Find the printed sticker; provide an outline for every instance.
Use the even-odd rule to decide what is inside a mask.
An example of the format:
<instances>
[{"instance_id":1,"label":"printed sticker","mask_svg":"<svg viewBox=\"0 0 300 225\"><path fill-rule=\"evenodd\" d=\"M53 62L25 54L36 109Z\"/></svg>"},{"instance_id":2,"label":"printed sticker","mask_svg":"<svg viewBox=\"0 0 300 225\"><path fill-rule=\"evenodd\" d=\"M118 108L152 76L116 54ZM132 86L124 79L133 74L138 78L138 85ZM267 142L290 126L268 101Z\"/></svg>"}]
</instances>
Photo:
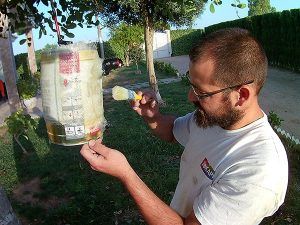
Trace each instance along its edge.
<instances>
[{"instance_id":1,"label":"printed sticker","mask_svg":"<svg viewBox=\"0 0 300 225\"><path fill-rule=\"evenodd\" d=\"M80 136L84 135L84 126L76 126L75 129L76 136Z\"/></svg>"},{"instance_id":2,"label":"printed sticker","mask_svg":"<svg viewBox=\"0 0 300 225\"><path fill-rule=\"evenodd\" d=\"M77 52L66 52L64 53L60 53L59 56L59 70L60 74L66 74L79 73L80 71L79 57L79 53Z\"/></svg>"},{"instance_id":3,"label":"printed sticker","mask_svg":"<svg viewBox=\"0 0 300 225\"><path fill-rule=\"evenodd\" d=\"M71 127L65 127L65 130L66 136L74 136L75 134L75 129L72 125Z\"/></svg>"}]
</instances>

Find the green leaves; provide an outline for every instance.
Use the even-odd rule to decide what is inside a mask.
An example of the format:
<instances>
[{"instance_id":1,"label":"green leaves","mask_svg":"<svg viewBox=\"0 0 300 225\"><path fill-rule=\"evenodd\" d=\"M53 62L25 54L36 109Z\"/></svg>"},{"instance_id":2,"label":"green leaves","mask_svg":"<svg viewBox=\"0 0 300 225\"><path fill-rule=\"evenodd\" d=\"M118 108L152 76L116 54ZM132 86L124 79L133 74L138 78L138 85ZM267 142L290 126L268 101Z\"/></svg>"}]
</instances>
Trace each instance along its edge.
<instances>
[{"instance_id":1,"label":"green leaves","mask_svg":"<svg viewBox=\"0 0 300 225\"><path fill-rule=\"evenodd\" d=\"M65 27L65 28L69 29L73 29L76 28L76 24L74 23L68 23L70 24L66 24Z\"/></svg>"},{"instance_id":2,"label":"green leaves","mask_svg":"<svg viewBox=\"0 0 300 225\"><path fill-rule=\"evenodd\" d=\"M42 36L42 30L40 28L39 33L39 40Z\"/></svg>"},{"instance_id":3,"label":"green leaves","mask_svg":"<svg viewBox=\"0 0 300 225\"><path fill-rule=\"evenodd\" d=\"M64 34L66 35L66 36L70 38L74 38L76 36L72 33L68 33L70 32Z\"/></svg>"},{"instance_id":4,"label":"green leaves","mask_svg":"<svg viewBox=\"0 0 300 225\"><path fill-rule=\"evenodd\" d=\"M41 28L40 26L39 35L39 39L43 36L41 35L46 35L47 33L47 32L44 26L42 26Z\"/></svg>"},{"instance_id":5,"label":"green leaves","mask_svg":"<svg viewBox=\"0 0 300 225\"><path fill-rule=\"evenodd\" d=\"M35 96L37 92L39 84L39 82L30 77L31 78L20 79L18 80L17 85L18 91L21 98L22 99L29 99Z\"/></svg>"},{"instance_id":6,"label":"green leaves","mask_svg":"<svg viewBox=\"0 0 300 225\"><path fill-rule=\"evenodd\" d=\"M34 119L33 120L29 114L24 114L23 110L20 110L12 114L7 118L5 119L6 125L7 123L9 133L13 134L14 135L19 135L26 132L29 129L35 129L36 127L36 122Z\"/></svg>"},{"instance_id":7,"label":"green leaves","mask_svg":"<svg viewBox=\"0 0 300 225\"><path fill-rule=\"evenodd\" d=\"M243 3L242 4L238 4L237 7L242 9L246 7L247 5Z\"/></svg>"},{"instance_id":8,"label":"green leaves","mask_svg":"<svg viewBox=\"0 0 300 225\"><path fill-rule=\"evenodd\" d=\"M211 0L210 8L210 12L213 13L215 12L215 8L214 5L218 5L216 6L222 5L222 0ZM239 0L235 0L236 3L237 3L239 4L232 3L231 4L232 7L236 7L242 9L246 7L248 5L244 3L239 2L241 1ZM207 2L206 0L205 2Z\"/></svg>"},{"instance_id":9,"label":"green leaves","mask_svg":"<svg viewBox=\"0 0 300 225\"><path fill-rule=\"evenodd\" d=\"M41 0L44 5L47 6L48 6L48 2L49 4L48 0Z\"/></svg>"},{"instance_id":10,"label":"green leaves","mask_svg":"<svg viewBox=\"0 0 300 225\"><path fill-rule=\"evenodd\" d=\"M23 39L19 41L19 44L22 45L26 42L26 39Z\"/></svg>"},{"instance_id":11,"label":"green leaves","mask_svg":"<svg viewBox=\"0 0 300 225\"><path fill-rule=\"evenodd\" d=\"M29 45L32 39L30 38L26 39L23 39L18 42L20 43L18 44L23 45L26 41L27 40L28 40L29 43Z\"/></svg>"},{"instance_id":12,"label":"green leaves","mask_svg":"<svg viewBox=\"0 0 300 225\"><path fill-rule=\"evenodd\" d=\"M260 15L272 12L274 12L274 7L271 7L270 2L270 0L248 0L249 11L248 14L249 16ZM276 12L276 9L275 10Z\"/></svg>"},{"instance_id":13,"label":"green leaves","mask_svg":"<svg viewBox=\"0 0 300 225\"><path fill-rule=\"evenodd\" d=\"M236 7L242 9L246 7L247 5L243 3L237 4L233 4L232 2L231 6Z\"/></svg>"},{"instance_id":14,"label":"green leaves","mask_svg":"<svg viewBox=\"0 0 300 225\"><path fill-rule=\"evenodd\" d=\"M76 36L74 34L69 32L67 28L63 27L61 27L62 30L66 36L70 38L74 38Z\"/></svg>"},{"instance_id":15,"label":"green leaves","mask_svg":"<svg viewBox=\"0 0 300 225\"><path fill-rule=\"evenodd\" d=\"M62 15L61 20L61 21L63 24L66 20L66 16Z\"/></svg>"},{"instance_id":16,"label":"green leaves","mask_svg":"<svg viewBox=\"0 0 300 225\"><path fill-rule=\"evenodd\" d=\"M221 5L222 3L222 1L220 0L215 0L212 2L216 5Z\"/></svg>"},{"instance_id":17,"label":"green leaves","mask_svg":"<svg viewBox=\"0 0 300 225\"><path fill-rule=\"evenodd\" d=\"M213 13L215 12L215 8L213 3L211 3L210 6L210 12Z\"/></svg>"},{"instance_id":18,"label":"green leaves","mask_svg":"<svg viewBox=\"0 0 300 225\"><path fill-rule=\"evenodd\" d=\"M270 111L268 116L268 120L272 127L280 127L282 123L284 120L279 117L274 111Z\"/></svg>"},{"instance_id":19,"label":"green leaves","mask_svg":"<svg viewBox=\"0 0 300 225\"><path fill-rule=\"evenodd\" d=\"M111 30L111 40L110 38L111 46L114 51L119 53L118 57L122 58L123 60L125 54L129 54L129 50L136 46L140 46L142 44L143 40L143 30L141 26L135 25L130 26L130 25L123 23L120 24L120 25Z\"/></svg>"}]
</instances>

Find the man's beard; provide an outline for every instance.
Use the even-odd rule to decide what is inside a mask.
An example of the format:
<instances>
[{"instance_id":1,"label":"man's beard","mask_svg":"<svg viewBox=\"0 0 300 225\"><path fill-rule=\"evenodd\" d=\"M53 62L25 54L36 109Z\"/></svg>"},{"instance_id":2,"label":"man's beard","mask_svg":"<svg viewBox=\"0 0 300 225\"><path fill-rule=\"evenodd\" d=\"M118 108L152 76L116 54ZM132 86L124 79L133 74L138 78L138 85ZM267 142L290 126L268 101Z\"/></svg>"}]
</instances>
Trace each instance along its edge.
<instances>
[{"instance_id":1,"label":"man's beard","mask_svg":"<svg viewBox=\"0 0 300 225\"><path fill-rule=\"evenodd\" d=\"M226 129L230 127L236 123L244 116L244 112L231 108L230 107L230 101L227 97L225 100L224 98L224 107L223 107L218 110L219 114L217 115L213 114L209 114L204 110L199 102L193 102L197 109L194 115L194 119L198 126L204 128L211 127L216 125L221 127L224 129Z\"/></svg>"}]
</instances>

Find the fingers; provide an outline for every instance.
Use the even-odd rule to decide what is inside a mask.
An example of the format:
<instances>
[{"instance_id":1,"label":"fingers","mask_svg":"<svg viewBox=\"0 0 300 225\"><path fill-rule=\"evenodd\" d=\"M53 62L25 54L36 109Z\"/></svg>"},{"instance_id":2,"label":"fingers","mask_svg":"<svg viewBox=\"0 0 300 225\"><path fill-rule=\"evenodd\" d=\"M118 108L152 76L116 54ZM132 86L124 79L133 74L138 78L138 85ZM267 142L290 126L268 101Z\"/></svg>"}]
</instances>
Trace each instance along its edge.
<instances>
[{"instance_id":1,"label":"fingers","mask_svg":"<svg viewBox=\"0 0 300 225\"><path fill-rule=\"evenodd\" d=\"M150 104L151 108L155 108L157 104L157 101L156 100L152 100L152 102Z\"/></svg>"},{"instance_id":2,"label":"fingers","mask_svg":"<svg viewBox=\"0 0 300 225\"><path fill-rule=\"evenodd\" d=\"M150 91L152 92L147 92L143 94L143 98L140 100L141 104L146 104L150 103L154 100L156 99L155 96L154 92Z\"/></svg>"},{"instance_id":3,"label":"fingers","mask_svg":"<svg viewBox=\"0 0 300 225\"><path fill-rule=\"evenodd\" d=\"M82 149L81 149L80 153L90 164L94 165L96 161L100 158L105 158L108 154L109 148L108 148L101 144L101 140L96 140L98 141L92 140L91 139L88 143L88 144L83 145Z\"/></svg>"},{"instance_id":4,"label":"fingers","mask_svg":"<svg viewBox=\"0 0 300 225\"><path fill-rule=\"evenodd\" d=\"M109 154L109 151L112 150L101 143L103 141L99 139L97 140L91 140L88 142L88 146L91 151L101 155L105 158L107 158Z\"/></svg>"},{"instance_id":5,"label":"fingers","mask_svg":"<svg viewBox=\"0 0 300 225\"><path fill-rule=\"evenodd\" d=\"M90 165L91 169L95 170L93 171L98 171L102 172L104 168L105 160L106 159L102 156L96 153L93 153L89 147L88 144L85 144L82 148L80 152L81 154L87 161Z\"/></svg>"},{"instance_id":6,"label":"fingers","mask_svg":"<svg viewBox=\"0 0 300 225\"><path fill-rule=\"evenodd\" d=\"M88 145L89 144L85 144L81 149L80 153L90 164L94 164L95 160L96 160L95 153L92 152Z\"/></svg>"},{"instance_id":7,"label":"fingers","mask_svg":"<svg viewBox=\"0 0 300 225\"><path fill-rule=\"evenodd\" d=\"M151 108L153 108L155 107L157 102L156 100L155 93L152 91L148 91L144 92L138 91L137 94L143 97L141 98L143 99L135 101L131 101L131 107L136 111L141 108L142 104L143 105L149 104Z\"/></svg>"}]
</instances>

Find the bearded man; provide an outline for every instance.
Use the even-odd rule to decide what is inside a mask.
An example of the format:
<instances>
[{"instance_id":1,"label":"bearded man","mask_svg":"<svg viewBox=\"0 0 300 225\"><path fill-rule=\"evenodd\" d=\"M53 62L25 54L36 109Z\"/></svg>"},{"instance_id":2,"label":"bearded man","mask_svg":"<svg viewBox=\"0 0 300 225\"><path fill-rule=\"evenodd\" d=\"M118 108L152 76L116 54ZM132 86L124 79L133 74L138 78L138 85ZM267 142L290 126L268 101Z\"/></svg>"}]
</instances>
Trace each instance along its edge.
<instances>
[{"instance_id":1,"label":"bearded man","mask_svg":"<svg viewBox=\"0 0 300 225\"><path fill-rule=\"evenodd\" d=\"M235 28L230 28L213 32L201 40L190 52L189 79L191 87L187 98L196 106L196 110L182 117L177 117L161 114L153 92L137 93L143 96L142 100L132 102L132 107L145 121L156 136L167 141L175 141L185 147L181 157L179 179L170 207L157 197L145 184L131 167L123 154L118 151L102 145L100 141L92 141L87 145L83 146L81 153L87 160L93 169L106 173L119 178L134 199L147 223L155 225L164 224L172 225L181 224L224 225L255 225L260 223L263 219L275 213L284 200L288 181L288 164L285 150L280 140L269 124L267 117L259 105L258 98L259 93L266 79L268 65L265 53L259 42L246 30Z\"/></svg>"}]
</instances>

